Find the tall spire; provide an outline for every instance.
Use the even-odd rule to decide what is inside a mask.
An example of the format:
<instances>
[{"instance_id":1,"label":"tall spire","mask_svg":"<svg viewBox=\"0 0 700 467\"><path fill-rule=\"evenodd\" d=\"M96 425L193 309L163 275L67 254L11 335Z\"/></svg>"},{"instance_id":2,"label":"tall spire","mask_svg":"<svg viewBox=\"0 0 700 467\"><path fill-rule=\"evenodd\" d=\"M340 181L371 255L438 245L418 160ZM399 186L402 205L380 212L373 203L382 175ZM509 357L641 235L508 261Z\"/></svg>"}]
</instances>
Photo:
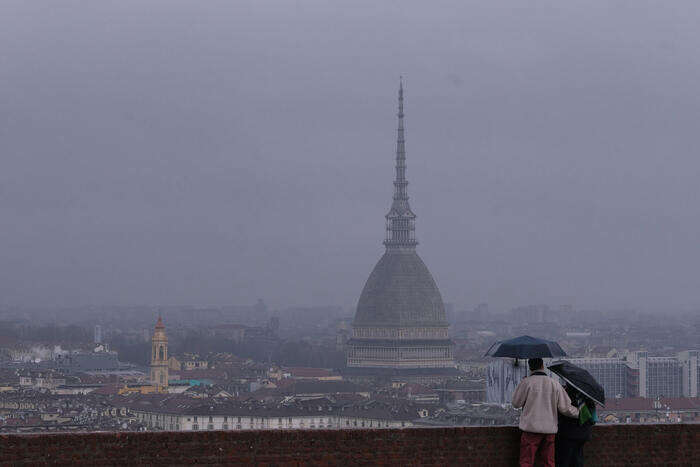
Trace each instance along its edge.
<instances>
[{"instance_id":1,"label":"tall spire","mask_svg":"<svg viewBox=\"0 0 700 467\"><path fill-rule=\"evenodd\" d=\"M404 128L403 95L403 82L401 77L398 96L398 122L396 154L396 160L393 201L389 212L386 216L386 236L384 244L388 249L393 248L414 249L417 244L415 237L415 215L411 210L408 200L406 173L406 162Z\"/></svg>"}]
</instances>

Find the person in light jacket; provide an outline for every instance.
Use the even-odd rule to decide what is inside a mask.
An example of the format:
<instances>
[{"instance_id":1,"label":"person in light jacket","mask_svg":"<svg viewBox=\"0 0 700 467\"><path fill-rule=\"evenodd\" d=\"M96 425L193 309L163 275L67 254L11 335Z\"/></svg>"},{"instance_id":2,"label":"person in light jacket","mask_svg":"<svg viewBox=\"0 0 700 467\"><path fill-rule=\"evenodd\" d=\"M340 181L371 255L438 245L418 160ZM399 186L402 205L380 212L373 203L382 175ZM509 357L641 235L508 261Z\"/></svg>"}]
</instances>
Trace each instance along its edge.
<instances>
[{"instance_id":1,"label":"person in light jacket","mask_svg":"<svg viewBox=\"0 0 700 467\"><path fill-rule=\"evenodd\" d=\"M573 406L570 399L559 382L547 376L544 370L544 364L542 358L533 358L528 360L528 364L531 374L520 382L516 388L512 398L513 407L523 409L520 418L519 427L522 432L519 459L521 467L533 467L538 449L541 453L545 467L555 467L555 435L558 430L558 414L573 417L578 417L578 409Z\"/></svg>"}]
</instances>

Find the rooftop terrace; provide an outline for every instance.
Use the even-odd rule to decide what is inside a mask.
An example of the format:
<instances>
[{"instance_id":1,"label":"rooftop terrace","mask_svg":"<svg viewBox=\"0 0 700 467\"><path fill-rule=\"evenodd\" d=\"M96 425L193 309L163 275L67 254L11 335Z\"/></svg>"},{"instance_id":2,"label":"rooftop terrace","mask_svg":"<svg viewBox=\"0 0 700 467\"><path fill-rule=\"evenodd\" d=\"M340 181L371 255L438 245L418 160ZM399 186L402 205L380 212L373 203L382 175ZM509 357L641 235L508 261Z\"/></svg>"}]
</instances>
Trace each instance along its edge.
<instances>
[{"instance_id":1,"label":"rooftop terrace","mask_svg":"<svg viewBox=\"0 0 700 467\"><path fill-rule=\"evenodd\" d=\"M431 428L392 430L355 430L229 431L63 434L33 435L0 435L0 462L4 465L54 464L63 465L177 465L193 463L215 465L250 464L283 465L385 465L389 464L422 465L517 466L519 431L514 427L464 427L460 428ZM594 440L586 445L587 466L639 466L643 465L686 466L700 465L700 424L678 424L674 425L615 425L594 427Z\"/></svg>"}]
</instances>

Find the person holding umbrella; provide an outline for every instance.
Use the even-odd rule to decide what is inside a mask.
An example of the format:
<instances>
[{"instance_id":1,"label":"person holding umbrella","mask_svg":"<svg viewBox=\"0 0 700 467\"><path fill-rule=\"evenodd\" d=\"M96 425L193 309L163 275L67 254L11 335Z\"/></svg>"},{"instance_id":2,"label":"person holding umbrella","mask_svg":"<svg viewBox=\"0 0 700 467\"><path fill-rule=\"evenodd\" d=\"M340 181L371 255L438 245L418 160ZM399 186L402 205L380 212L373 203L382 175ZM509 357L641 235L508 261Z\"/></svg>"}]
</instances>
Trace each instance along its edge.
<instances>
[{"instance_id":1,"label":"person holding umbrella","mask_svg":"<svg viewBox=\"0 0 700 467\"><path fill-rule=\"evenodd\" d=\"M542 358L529 358L528 363L531 374L520 382L516 388L512 400L513 408L523 408L518 427L522 430L519 461L521 467L529 467L534 466L536 454L540 449L545 467L555 467L555 435L558 430L558 413L571 417L578 417L579 413L578 409L572 405L571 400L559 382L546 375Z\"/></svg>"},{"instance_id":2,"label":"person holding umbrella","mask_svg":"<svg viewBox=\"0 0 700 467\"><path fill-rule=\"evenodd\" d=\"M567 361L563 361L551 364L548 368L566 382L565 390L573 402L579 409L579 418L572 418L559 415L559 430L556 436L556 445L555 450L557 467L582 467L584 462L583 453L583 446L591 437L592 427L596 421L596 414L595 404L604 405L605 401L604 389L593 377L589 372Z\"/></svg>"},{"instance_id":3,"label":"person holding umbrella","mask_svg":"<svg viewBox=\"0 0 700 467\"><path fill-rule=\"evenodd\" d=\"M579 407L579 418L573 418L559 414L559 429L556 435L555 442L555 453L556 467L583 467L584 463L583 451L583 447L586 442L591 439L592 429L594 422L590 416L584 420L584 413L595 413L595 403L590 399L586 397L570 384L566 384L564 388L567 394L571 399L573 404Z\"/></svg>"}]
</instances>

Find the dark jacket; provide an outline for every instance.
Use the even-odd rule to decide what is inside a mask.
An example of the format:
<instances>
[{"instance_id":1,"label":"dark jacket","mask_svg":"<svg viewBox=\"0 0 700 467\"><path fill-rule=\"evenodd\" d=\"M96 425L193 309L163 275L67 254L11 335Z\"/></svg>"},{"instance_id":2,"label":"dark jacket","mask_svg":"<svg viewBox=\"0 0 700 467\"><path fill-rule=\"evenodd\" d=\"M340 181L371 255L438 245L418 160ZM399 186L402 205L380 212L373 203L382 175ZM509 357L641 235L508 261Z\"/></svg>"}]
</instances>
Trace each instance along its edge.
<instances>
[{"instance_id":1,"label":"dark jacket","mask_svg":"<svg viewBox=\"0 0 700 467\"><path fill-rule=\"evenodd\" d=\"M557 435L563 438L581 441L587 441L591 439L592 425L588 423L580 426L578 418L572 418L561 415L559 415L558 422L558 431Z\"/></svg>"},{"instance_id":2,"label":"dark jacket","mask_svg":"<svg viewBox=\"0 0 700 467\"><path fill-rule=\"evenodd\" d=\"M578 418L567 417L560 414L558 418L558 431L557 436L567 439L581 441L587 441L591 439L592 428L593 424L588 422L581 426ZM573 405L578 406L584 402L584 398L582 394L571 386L567 385L564 389L570 397ZM585 401L589 407L593 406L594 402L589 400Z\"/></svg>"}]
</instances>

